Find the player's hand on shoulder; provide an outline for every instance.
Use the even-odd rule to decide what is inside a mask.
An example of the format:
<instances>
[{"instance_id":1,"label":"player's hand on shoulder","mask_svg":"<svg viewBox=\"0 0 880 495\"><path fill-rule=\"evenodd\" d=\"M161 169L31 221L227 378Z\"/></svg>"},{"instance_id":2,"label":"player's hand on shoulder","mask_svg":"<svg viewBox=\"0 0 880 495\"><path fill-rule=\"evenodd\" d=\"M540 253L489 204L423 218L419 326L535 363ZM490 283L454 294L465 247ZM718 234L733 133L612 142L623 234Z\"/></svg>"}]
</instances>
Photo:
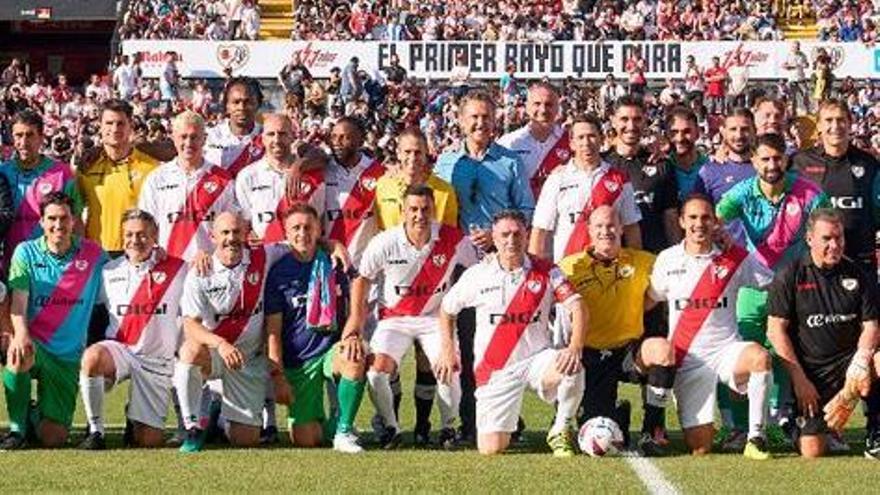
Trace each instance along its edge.
<instances>
[{"instance_id":1,"label":"player's hand on shoulder","mask_svg":"<svg viewBox=\"0 0 880 495\"><path fill-rule=\"evenodd\" d=\"M194 267L197 275L201 277L206 277L210 275L212 271L211 254L201 250L199 250L192 259L192 267Z\"/></svg>"}]
</instances>

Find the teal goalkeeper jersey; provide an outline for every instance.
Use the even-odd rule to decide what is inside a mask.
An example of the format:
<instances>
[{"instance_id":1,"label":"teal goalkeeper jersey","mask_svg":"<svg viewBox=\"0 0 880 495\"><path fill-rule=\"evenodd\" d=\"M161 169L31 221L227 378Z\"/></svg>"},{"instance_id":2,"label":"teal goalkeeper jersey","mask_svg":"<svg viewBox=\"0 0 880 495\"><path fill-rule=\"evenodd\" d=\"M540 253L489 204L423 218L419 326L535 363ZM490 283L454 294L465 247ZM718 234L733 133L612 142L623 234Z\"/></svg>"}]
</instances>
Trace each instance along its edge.
<instances>
[{"instance_id":1,"label":"teal goalkeeper jersey","mask_svg":"<svg viewBox=\"0 0 880 495\"><path fill-rule=\"evenodd\" d=\"M69 361L78 361L85 347L89 321L99 293L102 268L108 257L97 244L89 240L75 237L71 249L64 255L59 257L52 254L48 249L45 236L37 239L21 243L15 249L10 266L8 283L10 291L28 291L27 324L31 339L57 358Z\"/></svg>"}]
</instances>

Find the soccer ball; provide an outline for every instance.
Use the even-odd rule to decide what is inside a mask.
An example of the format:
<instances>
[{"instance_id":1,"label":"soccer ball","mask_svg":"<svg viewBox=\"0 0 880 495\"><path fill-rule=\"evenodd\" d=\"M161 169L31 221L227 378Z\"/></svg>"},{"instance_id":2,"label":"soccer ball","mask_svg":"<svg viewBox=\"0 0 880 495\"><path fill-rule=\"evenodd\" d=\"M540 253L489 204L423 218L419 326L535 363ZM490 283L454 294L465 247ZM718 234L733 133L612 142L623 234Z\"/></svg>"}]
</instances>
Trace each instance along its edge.
<instances>
[{"instance_id":1,"label":"soccer ball","mask_svg":"<svg viewBox=\"0 0 880 495\"><path fill-rule=\"evenodd\" d=\"M583 424L578 435L578 443L581 451L592 457L601 457L607 455L616 455L623 447L624 441L623 434L618 425L614 420L606 417L594 417Z\"/></svg>"}]
</instances>

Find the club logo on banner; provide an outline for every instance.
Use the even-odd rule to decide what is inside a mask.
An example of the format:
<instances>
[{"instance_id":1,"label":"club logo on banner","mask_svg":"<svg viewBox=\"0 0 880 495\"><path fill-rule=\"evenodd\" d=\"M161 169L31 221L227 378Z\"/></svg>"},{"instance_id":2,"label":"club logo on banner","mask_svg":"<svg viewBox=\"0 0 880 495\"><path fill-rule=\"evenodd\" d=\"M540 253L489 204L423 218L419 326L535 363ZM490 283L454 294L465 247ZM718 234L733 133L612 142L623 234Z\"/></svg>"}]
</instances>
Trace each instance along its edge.
<instances>
[{"instance_id":1,"label":"club logo on banner","mask_svg":"<svg viewBox=\"0 0 880 495\"><path fill-rule=\"evenodd\" d=\"M224 44L219 44L216 53L217 60L223 68L235 71L242 68L246 64L250 58L250 50L247 45L239 44L230 45Z\"/></svg>"}]
</instances>

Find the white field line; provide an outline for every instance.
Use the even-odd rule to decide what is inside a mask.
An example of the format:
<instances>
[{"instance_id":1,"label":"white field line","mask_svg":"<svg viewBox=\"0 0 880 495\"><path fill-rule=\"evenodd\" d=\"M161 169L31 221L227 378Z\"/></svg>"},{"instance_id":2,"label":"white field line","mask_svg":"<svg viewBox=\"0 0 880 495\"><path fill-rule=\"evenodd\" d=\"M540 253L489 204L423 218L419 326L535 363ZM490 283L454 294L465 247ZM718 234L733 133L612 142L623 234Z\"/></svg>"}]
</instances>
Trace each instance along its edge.
<instances>
[{"instance_id":1,"label":"white field line","mask_svg":"<svg viewBox=\"0 0 880 495\"><path fill-rule=\"evenodd\" d=\"M681 493L664 475L662 471L649 459L641 456L637 453L633 451L623 452L623 457L629 466L636 474L645 486L650 495L680 495Z\"/></svg>"}]
</instances>

